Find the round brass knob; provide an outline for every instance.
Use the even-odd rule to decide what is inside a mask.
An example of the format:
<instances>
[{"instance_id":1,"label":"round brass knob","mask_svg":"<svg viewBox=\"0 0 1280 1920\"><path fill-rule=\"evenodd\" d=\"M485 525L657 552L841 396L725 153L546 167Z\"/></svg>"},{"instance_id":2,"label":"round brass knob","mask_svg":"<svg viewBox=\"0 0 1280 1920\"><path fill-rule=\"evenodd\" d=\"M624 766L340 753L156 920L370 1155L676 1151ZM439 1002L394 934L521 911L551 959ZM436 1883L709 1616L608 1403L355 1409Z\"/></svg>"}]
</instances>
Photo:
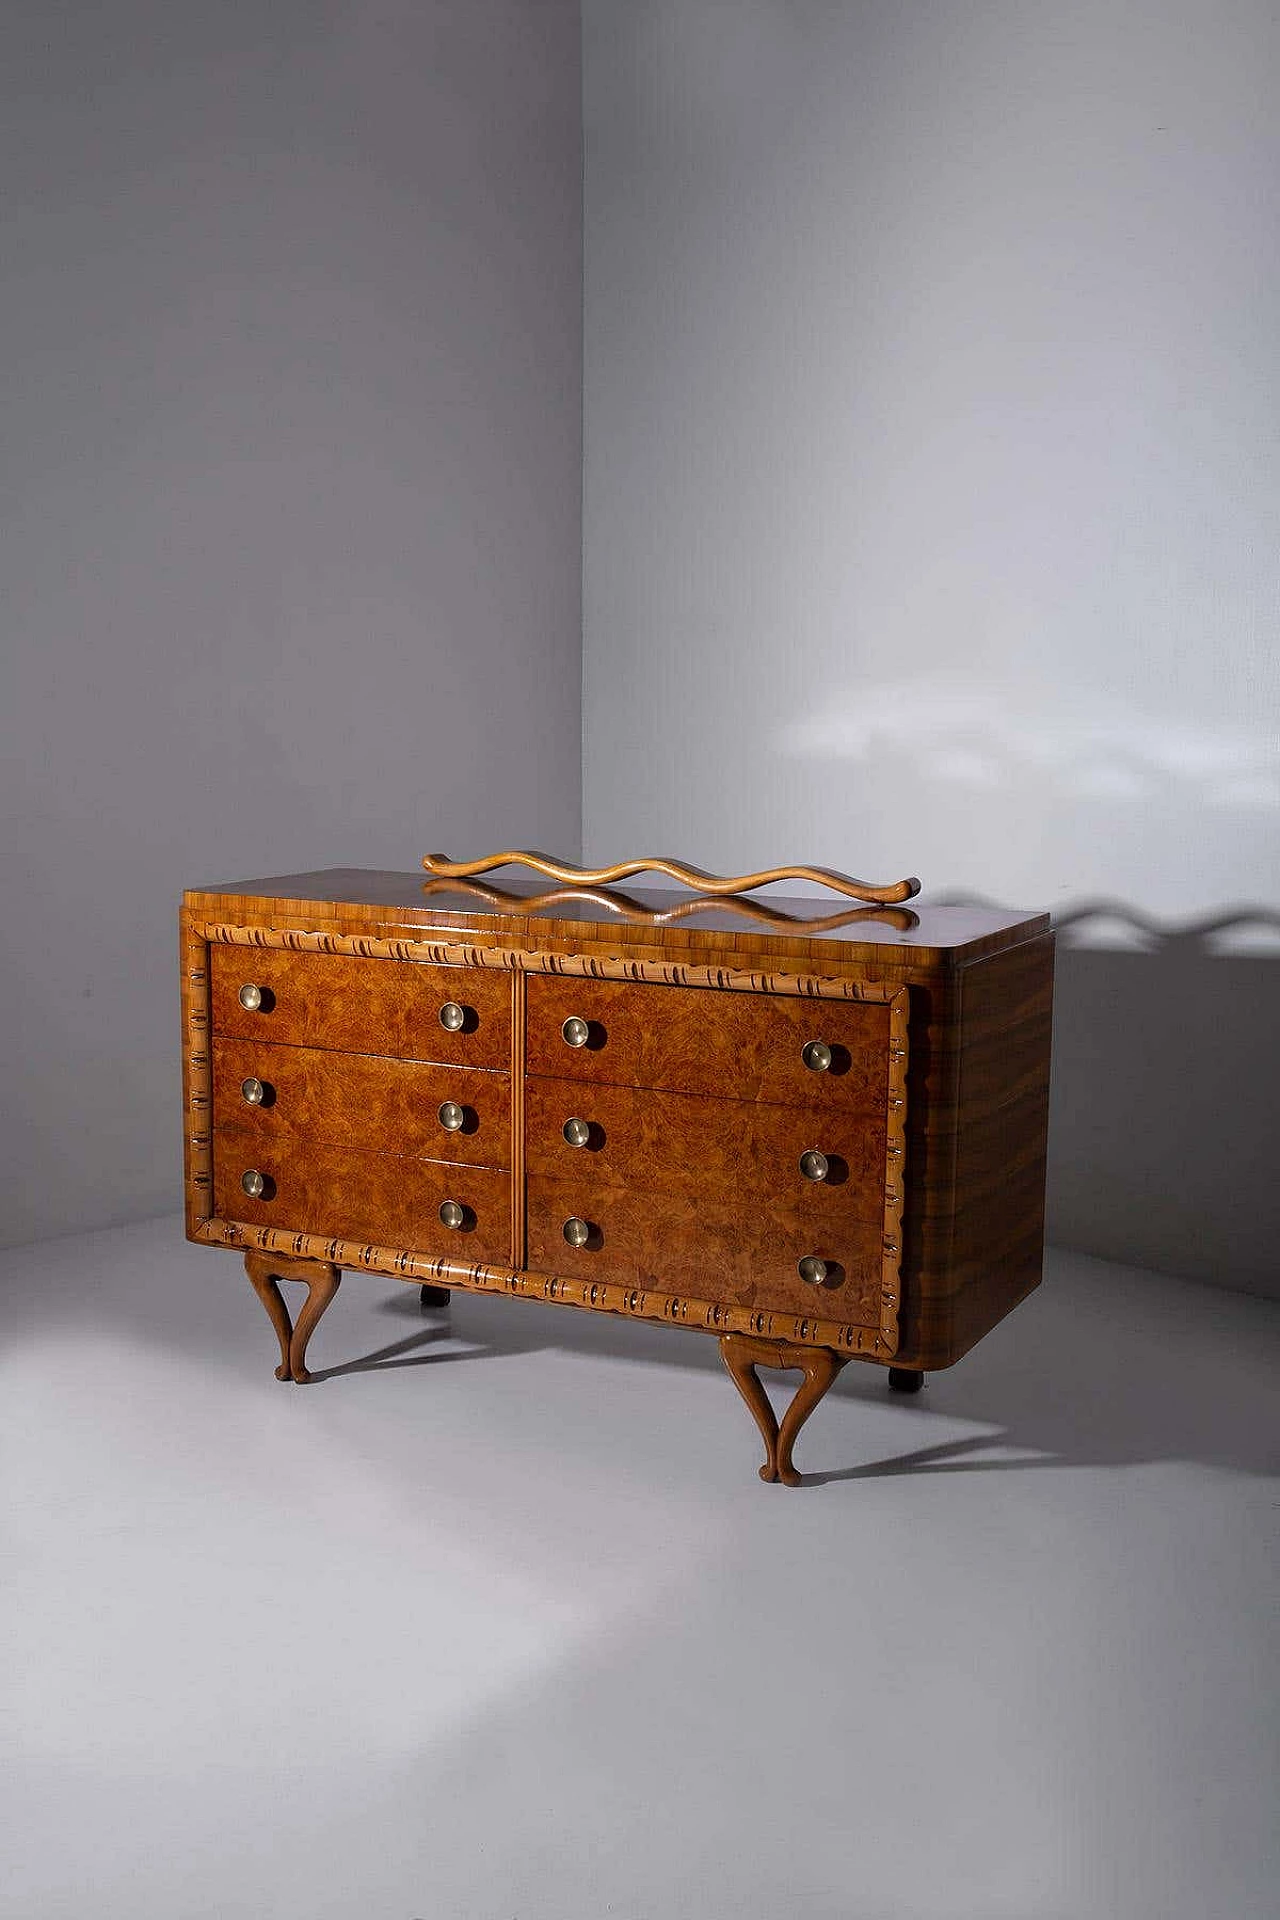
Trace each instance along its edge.
<instances>
[{"instance_id":1,"label":"round brass knob","mask_svg":"<svg viewBox=\"0 0 1280 1920\"><path fill-rule=\"evenodd\" d=\"M439 1022L446 1031L457 1032L463 1028L466 1018L466 1010L458 1003L449 1000L441 1006L439 1013Z\"/></svg>"},{"instance_id":2,"label":"round brass knob","mask_svg":"<svg viewBox=\"0 0 1280 1920\"><path fill-rule=\"evenodd\" d=\"M456 1132L462 1129L466 1117L464 1107L453 1101L445 1101L438 1109L439 1124L446 1130Z\"/></svg>"},{"instance_id":3,"label":"round brass knob","mask_svg":"<svg viewBox=\"0 0 1280 1920\"><path fill-rule=\"evenodd\" d=\"M264 1197L266 1189L266 1180L262 1173L255 1169L248 1169L241 1175L241 1186L246 1195L256 1199Z\"/></svg>"},{"instance_id":4,"label":"round brass knob","mask_svg":"<svg viewBox=\"0 0 1280 1920\"><path fill-rule=\"evenodd\" d=\"M808 1284L820 1285L825 1281L828 1271L827 1262L816 1256L807 1256L800 1259L798 1263L799 1277Z\"/></svg>"},{"instance_id":5,"label":"round brass knob","mask_svg":"<svg viewBox=\"0 0 1280 1920\"><path fill-rule=\"evenodd\" d=\"M572 1048L580 1048L586 1045L590 1036L589 1024L580 1017L572 1016L564 1021L561 1031L565 1043Z\"/></svg>"},{"instance_id":6,"label":"round brass knob","mask_svg":"<svg viewBox=\"0 0 1280 1920\"><path fill-rule=\"evenodd\" d=\"M442 1224L447 1228L453 1230L461 1229L464 1224L466 1215L464 1207L455 1200L447 1199L440 1206L438 1216Z\"/></svg>"},{"instance_id":7,"label":"round brass knob","mask_svg":"<svg viewBox=\"0 0 1280 1920\"><path fill-rule=\"evenodd\" d=\"M591 1228L587 1221L574 1215L566 1220L563 1227L563 1236L570 1246L577 1248L584 1247L590 1238Z\"/></svg>"},{"instance_id":8,"label":"round brass knob","mask_svg":"<svg viewBox=\"0 0 1280 1920\"><path fill-rule=\"evenodd\" d=\"M819 1150L808 1150L800 1156L799 1169L805 1179L814 1182L822 1182L827 1178L830 1168L829 1159Z\"/></svg>"},{"instance_id":9,"label":"round brass knob","mask_svg":"<svg viewBox=\"0 0 1280 1920\"><path fill-rule=\"evenodd\" d=\"M240 986L238 993L238 999L241 1006L248 1011L261 1011L263 1003L263 990L255 983L245 983Z\"/></svg>"},{"instance_id":10,"label":"round brass knob","mask_svg":"<svg viewBox=\"0 0 1280 1920\"><path fill-rule=\"evenodd\" d=\"M241 1092L243 1100L250 1105L260 1105L264 1102L266 1090L264 1084L255 1077L248 1077L241 1083Z\"/></svg>"},{"instance_id":11,"label":"round brass knob","mask_svg":"<svg viewBox=\"0 0 1280 1920\"><path fill-rule=\"evenodd\" d=\"M831 1068L833 1056L830 1046L821 1040L812 1040L802 1047L802 1057L804 1064L810 1071L825 1072Z\"/></svg>"},{"instance_id":12,"label":"round brass knob","mask_svg":"<svg viewBox=\"0 0 1280 1920\"><path fill-rule=\"evenodd\" d=\"M583 1148L588 1144L590 1137L590 1124L580 1117L572 1117L565 1122L562 1132L564 1140L572 1147Z\"/></svg>"}]
</instances>

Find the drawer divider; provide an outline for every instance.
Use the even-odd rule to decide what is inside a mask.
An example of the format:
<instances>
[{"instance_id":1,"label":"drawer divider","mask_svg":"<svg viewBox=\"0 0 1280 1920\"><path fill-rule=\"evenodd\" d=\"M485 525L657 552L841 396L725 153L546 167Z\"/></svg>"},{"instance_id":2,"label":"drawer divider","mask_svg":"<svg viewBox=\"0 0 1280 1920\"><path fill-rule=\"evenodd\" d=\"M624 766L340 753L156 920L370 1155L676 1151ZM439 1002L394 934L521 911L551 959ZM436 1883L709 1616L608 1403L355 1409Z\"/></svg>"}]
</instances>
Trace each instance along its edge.
<instances>
[{"instance_id":1,"label":"drawer divider","mask_svg":"<svg viewBox=\"0 0 1280 1920\"><path fill-rule=\"evenodd\" d=\"M512 975L511 1129L511 1213L512 1265L522 1269L526 1262L526 1165L525 1142L526 1107L526 1025L527 975L517 969Z\"/></svg>"}]
</instances>

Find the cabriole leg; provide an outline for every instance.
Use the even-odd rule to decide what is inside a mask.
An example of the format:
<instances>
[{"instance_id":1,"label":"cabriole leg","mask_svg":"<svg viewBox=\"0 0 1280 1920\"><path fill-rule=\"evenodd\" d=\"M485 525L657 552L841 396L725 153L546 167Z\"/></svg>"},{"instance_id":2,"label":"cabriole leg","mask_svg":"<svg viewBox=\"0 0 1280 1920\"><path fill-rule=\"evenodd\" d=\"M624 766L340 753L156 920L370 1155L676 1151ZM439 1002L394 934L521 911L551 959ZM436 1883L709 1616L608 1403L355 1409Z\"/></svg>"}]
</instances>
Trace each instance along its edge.
<instances>
[{"instance_id":1,"label":"cabriole leg","mask_svg":"<svg viewBox=\"0 0 1280 1920\"><path fill-rule=\"evenodd\" d=\"M726 1367L755 1420L765 1444L766 1460L759 1470L761 1480L799 1486L802 1477L793 1467L792 1452L798 1433L845 1364L845 1358L826 1348L812 1348L740 1334L727 1334L720 1337L720 1348ZM768 1398L755 1370L760 1364L781 1370L799 1370L805 1376L779 1426Z\"/></svg>"},{"instance_id":2,"label":"cabriole leg","mask_svg":"<svg viewBox=\"0 0 1280 1920\"><path fill-rule=\"evenodd\" d=\"M281 1346L281 1364L275 1369L277 1380L305 1383L312 1377L305 1365L306 1348L314 1329L338 1290L341 1276L339 1267L323 1261L287 1258L251 1252L244 1255L247 1275L269 1315ZM309 1291L295 1326L277 1283L281 1278L304 1281Z\"/></svg>"}]
</instances>

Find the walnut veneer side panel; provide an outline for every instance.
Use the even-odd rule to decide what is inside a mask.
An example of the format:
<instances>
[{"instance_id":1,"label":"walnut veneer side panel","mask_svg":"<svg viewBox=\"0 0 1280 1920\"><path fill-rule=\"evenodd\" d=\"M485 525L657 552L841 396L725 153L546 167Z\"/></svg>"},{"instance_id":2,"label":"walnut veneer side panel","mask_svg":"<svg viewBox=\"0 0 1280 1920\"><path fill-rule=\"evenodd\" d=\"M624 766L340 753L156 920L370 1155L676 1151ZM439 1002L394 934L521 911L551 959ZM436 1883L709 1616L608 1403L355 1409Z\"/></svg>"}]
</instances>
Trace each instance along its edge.
<instances>
[{"instance_id":1,"label":"walnut veneer side panel","mask_svg":"<svg viewBox=\"0 0 1280 1920\"><path fill-rule=\"evenodd\" d=\"M911 1064L908 1099L907 1190L898 1366L934 1370L954 1363L1039 1283L1042 1270L1054 936L1047 935L974 964L940 989L912 991Z\"/></svg>"},{"instance_id":2,"label":"walnut veneer side panel","mask_svg":"<svg viewBox=\"0 0 1280 1920\"><path fill-rule=\"evenodd\" d=\"M962 1044L960 1074L960 1128L956 1161L957 1205L952 1254L955 1285L954 1340L958 1352L966 1351L1038 1284L1042 1278L1051 1045L1054 941L1050 935L962 975Z\"/></svg>"}]
</instances>

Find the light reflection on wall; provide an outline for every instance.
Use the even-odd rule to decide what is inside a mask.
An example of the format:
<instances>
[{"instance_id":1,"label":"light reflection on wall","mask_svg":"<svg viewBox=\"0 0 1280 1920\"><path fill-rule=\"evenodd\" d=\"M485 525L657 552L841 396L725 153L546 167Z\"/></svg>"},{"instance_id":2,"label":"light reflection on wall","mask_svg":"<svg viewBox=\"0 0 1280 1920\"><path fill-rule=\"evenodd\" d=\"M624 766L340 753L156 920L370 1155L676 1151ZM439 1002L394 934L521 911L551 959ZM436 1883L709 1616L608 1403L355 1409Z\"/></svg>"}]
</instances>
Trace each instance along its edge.
<instances>
[{"instance_id":1,"label":"light reflection on wall","mask_svg":"<svg viewBox=\"0 0 1280 1920\"><path fill-rule=\"evenodd\" d=\"M1280 810L1280 740L1260 730L1146 713L1112 699L1092 706L1062 697L1056 711L1046 711L1045 696L1021 699L999 684L924 675L824 696L821 710L794 720L782 730L780 744L784 754L852 762L865 761L879 744L901 758L905 771L963 789L996 790L1036 773L1047 794L1107 799L1119 803L1151 803L1172 787L1208 806L1254 812Z\"/></svg>"}]
</instances>

